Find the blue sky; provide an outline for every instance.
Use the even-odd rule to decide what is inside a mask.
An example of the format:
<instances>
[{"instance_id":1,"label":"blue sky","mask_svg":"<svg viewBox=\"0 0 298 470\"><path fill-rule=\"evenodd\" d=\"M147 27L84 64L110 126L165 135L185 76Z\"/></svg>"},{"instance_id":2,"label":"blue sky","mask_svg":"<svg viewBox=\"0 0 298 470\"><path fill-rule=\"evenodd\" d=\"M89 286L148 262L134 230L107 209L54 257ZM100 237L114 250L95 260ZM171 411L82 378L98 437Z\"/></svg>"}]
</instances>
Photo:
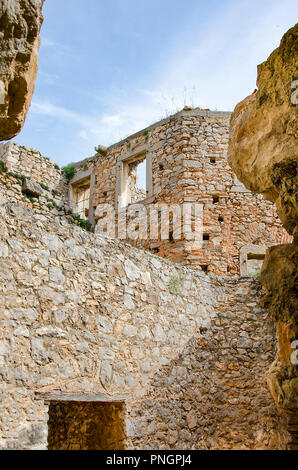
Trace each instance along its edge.
<instances>
[{"instance_id":1,"label":"blue sky","mask_svg":"<svg viewBox=\"0 0 298 470\"><path fill-rule=\"evenodd\" d=\"M233 110L234 106L255 89L257 64L263 62L278 45L283 34L294 25L297 9L297 0L149 0L46 0L43 9L45 19L42 28L38 75L31 107L23 130L14 140L20 144L35 148L61 165L80 160L93 155L95 145L110 145L180 109L186 104L220 110Z\"/></svg>"}]
</instances>

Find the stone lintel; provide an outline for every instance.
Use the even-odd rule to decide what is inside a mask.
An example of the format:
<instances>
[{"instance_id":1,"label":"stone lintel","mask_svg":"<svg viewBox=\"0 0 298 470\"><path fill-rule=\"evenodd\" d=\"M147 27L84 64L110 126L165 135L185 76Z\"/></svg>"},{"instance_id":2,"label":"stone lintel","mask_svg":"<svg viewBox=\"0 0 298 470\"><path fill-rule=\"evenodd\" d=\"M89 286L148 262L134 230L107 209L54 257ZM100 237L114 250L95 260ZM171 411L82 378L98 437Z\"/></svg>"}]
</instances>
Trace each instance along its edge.
<instances>
[{"instance_id":1,"label":"stone lintel","mask_svg":"<svg viewBox=\"0 0 298 470\"><path fill-rule=\"evenodd\" d=\"M62 392L58 390L50 392L35 392L35 400L42 400L46 402L75 402L79 403L84 402L110 403L121 403L125 401L131 397L131 396L127 394L116 395L111 395L100 393L96 394L74 393Z\"/></svg>"}]
</instances>

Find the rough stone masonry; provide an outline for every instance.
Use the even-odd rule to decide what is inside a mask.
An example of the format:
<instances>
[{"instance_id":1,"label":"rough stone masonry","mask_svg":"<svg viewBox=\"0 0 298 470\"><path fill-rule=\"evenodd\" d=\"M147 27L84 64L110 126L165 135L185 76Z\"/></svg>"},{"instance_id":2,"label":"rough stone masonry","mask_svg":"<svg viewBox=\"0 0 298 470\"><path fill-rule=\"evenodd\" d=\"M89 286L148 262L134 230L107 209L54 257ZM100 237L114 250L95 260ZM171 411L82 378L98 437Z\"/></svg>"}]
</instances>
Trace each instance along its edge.
<instances>
[{"instance_id":1,"label":"rough stone masonry","mask_svg":"<svg viewBox=\"0 0 298 470\"><path fill-rule=\"evenodd\" d=\"M0 449L7 449L279 449L294 448L293 433L295 426L272 399L265 382L265 374L276 353L275 332L267 310L259 307L262 291L258 280L239 276L239 249L246 243L254 245L280 243L287 238L271 205L247 192L235 177L226 162L229 115L199 110L184 111L108 149L99 147L97 156L78 165L83 178L90 178L92 190L89 204L82 204L82 214L94 224L94 209L101 200L116 203L116 194L126 186L119 178L120 163L124 165L129 182L125 198L130 192L130 204L141 198L166 201L175 188L175 201L198 200L205 204L205 221L208 225L208 243L202 252L189 254L186 244L159 242L143 247L157 253L161 257L98 234L89 233L75 225L71 212L75 207L73 196L78 197L78 174L69 186L59 168L35 151L10 144L0 149L0 275L1 279L0 340ZM0 0L1 73L0 90L0 140L11 138L21 130L30 103L36 74L42 0L11 2ZM143 153L142 142L150 152L151 174L146 193L136 187L137 178L134 157ZM289 186L281 183L283 176L275 182L283 197ZM284 40L283 45L288 45L295 35L294 29ZM258 103L271 102L265 92ZM236 228L236 237L230 245L227 241ZM264 184L260 176L257 189Z\"/></svg>"},{"instance_id":2,"label":"rough stone masonry","mask_svg":"<svg viewBox=\"0 0 298 470\"><path fill-rule=\"evenodd\" d=\"M15 174L8 172L1 177L0 267L1 279L0 387L2 404L0 412L1 449L88 448L86 438L99 422L96 416L90 424L90 409L103 415L102 422L114 423L113 428L105 427L100 431L107 434L103 445L98 442L93 445L117 448L164 449L286 449L290 442L286 417L276 407L267 388L264 375L276 352L276 342L268 312L259 307L258 300L262 294L258 281L250 278L213 277L100 234L90 233L70 223L69 216L56 208L45 208L22 197L22 189ZM86 436L78 437L77 429L86 429ZM60 424L70 422L67 430ZM74 413L74 406L81 410L79 414ZM58 177L55 184L62 184ZM61 413L68 419L60 419Z\"/></svg>"}]
</instances>

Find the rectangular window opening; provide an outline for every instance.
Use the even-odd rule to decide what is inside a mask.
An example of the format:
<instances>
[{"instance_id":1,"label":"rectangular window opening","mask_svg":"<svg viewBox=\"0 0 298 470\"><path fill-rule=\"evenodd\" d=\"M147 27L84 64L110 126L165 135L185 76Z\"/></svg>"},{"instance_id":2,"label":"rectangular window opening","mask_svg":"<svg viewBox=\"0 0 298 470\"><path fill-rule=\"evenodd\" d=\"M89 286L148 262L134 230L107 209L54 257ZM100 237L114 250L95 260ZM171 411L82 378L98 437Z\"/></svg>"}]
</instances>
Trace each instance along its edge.
<instances>
[{"instance_id":1,"label":"rectangular window opening","mask_svg":"<svg viewBox=\"0 0 298 470\"><path fill-rule=\"evenodd\" d=\"M74 211L81 219L88 220L89 218L90 194L90 176L72 185L72 196L74 204Z\"/></svg>"},{"instance_id":2,"label":"rectangular window opening","mask_svg":"<svg viewBox=\"0 0 298 470\"><path fill-rule=\"evenodd\" d=\"M130 204L135 204L147 198L148 193L147 186L147 168L146 153L137 156L130 160L123 162L122 180L121 187L121 196L122 202L121 206L124 207Z\"/></svg>"}]
</instances>

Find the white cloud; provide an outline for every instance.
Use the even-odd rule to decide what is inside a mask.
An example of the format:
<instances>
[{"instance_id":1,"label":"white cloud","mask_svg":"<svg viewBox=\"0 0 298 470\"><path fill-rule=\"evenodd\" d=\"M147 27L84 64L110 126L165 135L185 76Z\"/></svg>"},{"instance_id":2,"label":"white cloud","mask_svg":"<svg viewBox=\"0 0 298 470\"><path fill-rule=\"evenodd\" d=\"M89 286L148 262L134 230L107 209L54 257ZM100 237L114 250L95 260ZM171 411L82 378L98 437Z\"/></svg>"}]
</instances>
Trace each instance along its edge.
<instances>
[{"instance_id":1,"label":"white cloud","mask_svg":"<svg viewBox=\"0 0 298 470\"><path fill-rule=\"evenodd\" d=\"M51 74L43 71L40 71L39 74L39 78L42 83L46 85L55 85L59 79L59 76L55 74Z\"/></svg>"},{"instance_id":2,"label":"white cloud","mask_svg":"<svg viewBox=\"0 0 298 470\"><path fill-rule=\"evenodd\" d=\"M53 117L66 121L71 121L80 125L87 126L91 126L93 122L89 117L86 117L79 113L69 110L65 108L54 105L47 101L43 101L33 100L31 107L31 112L37 114Z\"/></svg>"},{"instance_id":3,"label":"white cloud","mask_svg":"<svg viewBox=\"0 0 298 470\"><path fill-rule=\"evenodd\" d=\"M127 105L126 107L126 103L119 104L121 111L117 114L110 114L105 113L94 116L87 116L53 104L47 101L39 101L35 99L32 103L31 109L31 113L51 117L63 122L67 124L71 123L78 128L77 135L82 139L90 142L90 149L97 144L110 145L123 138L127 135L138 131L150 124L155 120L159 120L159 115L153 107L147 106L143 106L143 103Z\"/></svg>"},{"instance_id":4,"label":"white cloud","mask_svg":"<svg viewBox=\"0 0 298 470\"><path fill-rule=\"evenodd\" d=\"M84 140L88 141L88 134L85 130L81 130L78 135L79 135L80 138Z\"/></svg>"},{"instance_id":5,"label":"white cloud","mask_svg":"<svg viewBox=\"0 0 298 470\"><path fill-rule=\"evenodd\" d=\"M122 125L123 123L123 122L120 115L114 114L116 115L104 115L102 118L102 124L113 127L118 127Z\"/></svg>"},{"instance_id":6,"label":"white cloud","mask_svg":"<svg viewBox=\"0 0 298 470\"><path fill-rule=\"evenodd\" d=\"M58 44L54 41L46 37L41 37L41 46L46 47L56 47Z\"/></svg>"},{"instance_id":7,"label":"white cloud","mask_svg":"<svg viewBox=\"0 0 298 470\"><path fill-rule=\"evenodd\" d=\"M222 8L214 14L210 14L209 22L196 31L191 24L192 34L188 29L184 37L180 35L168 59L165 63L155 88L169 96L181 97L183 87L187 88L189 101L193 95L196 105L225 110L232 110L238 101L242 99L254 90L257 76L257 65L267 59L268 55L278 46L282 36L293 24L293 16L296 0L286 0L282 2L275 0L259 2L255 0L234 0L226 4L222 4ZM196 92L192 94L192 89L195 84Z\"/></svg>"}]
</instances>

